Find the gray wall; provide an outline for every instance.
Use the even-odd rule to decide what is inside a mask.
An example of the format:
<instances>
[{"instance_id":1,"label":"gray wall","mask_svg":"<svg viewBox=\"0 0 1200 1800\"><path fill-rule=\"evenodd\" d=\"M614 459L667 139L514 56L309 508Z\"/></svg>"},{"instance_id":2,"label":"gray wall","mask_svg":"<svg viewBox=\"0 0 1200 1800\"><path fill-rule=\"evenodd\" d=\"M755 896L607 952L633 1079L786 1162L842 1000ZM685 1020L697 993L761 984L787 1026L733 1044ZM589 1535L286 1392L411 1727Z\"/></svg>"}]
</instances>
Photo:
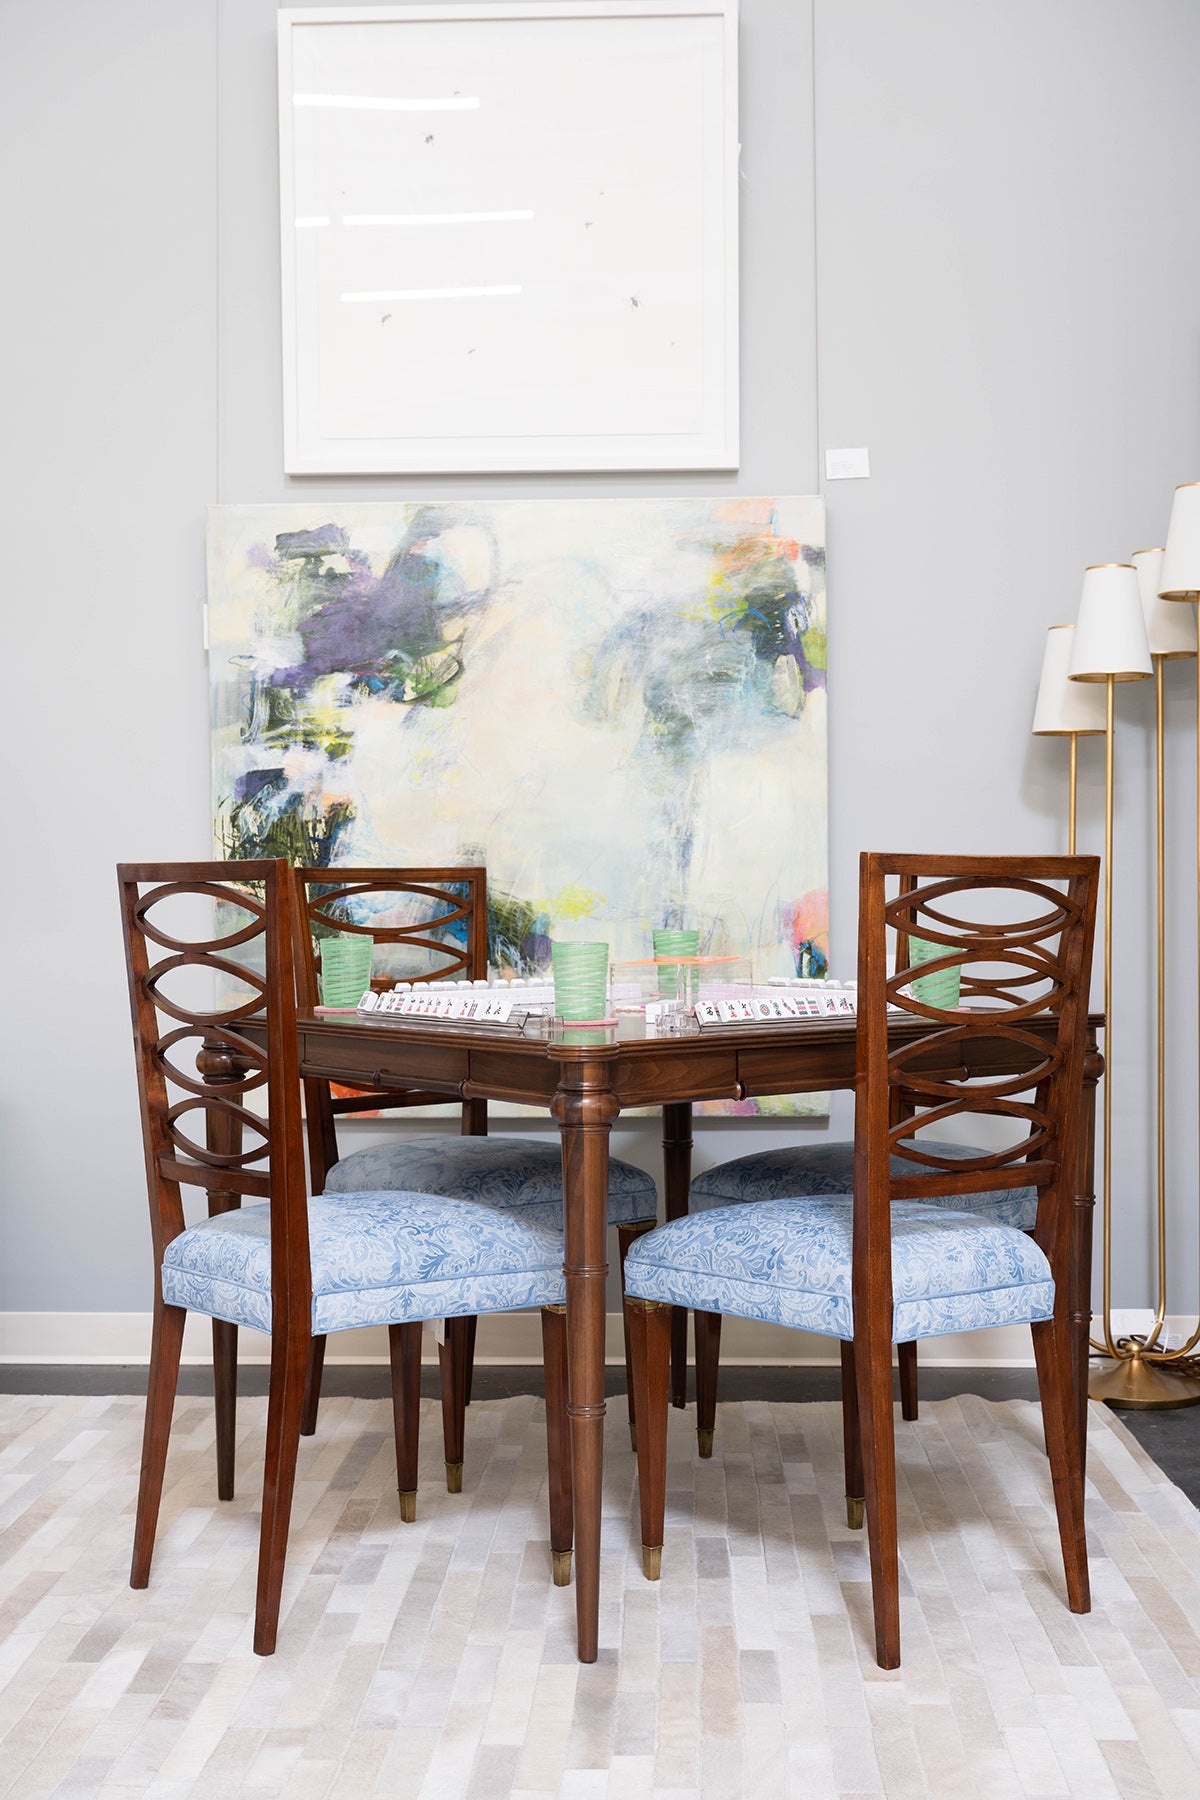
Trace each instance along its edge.
<instances>
[{"instance_id":1,"label":"gray wall","mask_svg":"<svg viewBox=\"0 0 1200 1800\"><path fill-rule=\"evenodd\" d=\"M118 857L205 855L207 710L200 610L204 589L203 506L216 486L217 204L216 19L208 0L24 3L0 11L0 58L9 92L0 114L6 231L0 305L6 540L3 601L7 828L4 894L4 1072L0 1090L3 1194L0 1308L8 1310L136 1310L150 1303L148 1231L113 866Z\"/></svg>"},{"instance_id":2,"label":"gray wall","mask_svg":"<svg viewBox=\"0 0 1200 1800\"><path fill-rule=\"evenodd\" d=\"M1200 11L1186 0L907 0L743 0L743 466L735 485L698 476L284 480L281 458L273 0L10 0L4 11L7 275L3 288L7 678L6 1072L0 1117L5 1175L0 1310L138 1310L149 1302L145 1208L112 874L116 858L207 854L206 674L200 649L204 504L321 495L812 491L823 445L869 444L873 479L830 485L831 825L835 973L853 968L855 856L860 847L1041 851L1063 846L1065 751L1027 736L1044 627L1073 617L1082 568L1162 541L1173 483L1199 473L1200 258L1193 221L1200 120L1188 83L1200 55ZM1147 1299L1147 1017L1149 692L1120 693L1119 767L1118 1304ZM1186 1262L1172 1309L1195 1304L1195 965L1189 889L1193 674L1186 665L1169 671L1176 879L1171 1150L1175 1260ZM767 1141L742 1126L706 1130L701 1162ZM1096 754L1086 751L1085 843L1096 844L1100 794ZM650 1127L633 1127L621 1146L652 1162Z\"/></svg>"}]
</instances>

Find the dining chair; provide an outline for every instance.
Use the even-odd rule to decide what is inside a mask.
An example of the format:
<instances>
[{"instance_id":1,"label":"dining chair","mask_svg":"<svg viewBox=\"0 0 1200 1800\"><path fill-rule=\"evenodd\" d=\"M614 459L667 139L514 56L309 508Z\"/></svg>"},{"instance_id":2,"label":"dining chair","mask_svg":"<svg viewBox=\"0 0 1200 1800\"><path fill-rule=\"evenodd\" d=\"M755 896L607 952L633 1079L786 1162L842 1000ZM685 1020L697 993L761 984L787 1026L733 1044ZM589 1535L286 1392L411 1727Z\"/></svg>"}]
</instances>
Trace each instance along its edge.
<instances>
[{"instance_id":1,"label":"dining chair","mask_svg":"<svg viewBox=\"0 0 1200 1800\"><path fill-rule=\"evenodd\" d=\"M335 1093L327 1079L304 1080L312 1186L328 1194L397 1189L433 1193L516 1212L532 1206L562 1205L562 1164L559 1137L487 1137L487 1100L471 1099L462 1102L460 1137L420 1132L341 1156L335 1128L338 1116L446 1103L444 1092L372 1088ZM487 979L489 961L486 870L478 865L446 868L296 868L298 993L303 1007L320 1002L320 945L332 932L361 936L420 961L377 980L380 987L402 977L417 983L453 978ZM448 1491L461 1490L466 1408L470 1401L475 1339L474 1318L447 1319L439 1346ZM609 1158L608 1223L617 1228L621 1269L631 1243L657 1220L657 1190L651 1177L627 1161ZM319 1404L325 1338L314 1338L302 1431L314 1432ZM628 1394L631 1440L634 1436L632 1392Z\"/></svg>"},{"instance_id":2,"label":"dining chair","mask_svg":"<svg viewBox=\"0 0 1200 1800\"><path fill-rule=\"evenodd\" d=\"M800 1195L818 1198L854 1193L855 1142L834 1141L807 1145L793 1144L747 1154L704 1170L689 1186L688 1210ZM699 1319L694 1324L698 1454L711 1457L719 1360L719 1326ZM1037 1219L1037 1189L1026 1187L952 1196L949 1203L988 1219L1031 1232ZM897 1344L901 1415L907 1421L916 1421L919 1410L917 1342ZM985 1147L938 1140L924 1140L923 1149L951 1161L967 1161L986 1155ZM894 952L897 967L909 964L908 932L896 930ZM911 1106L898 1095L892 1095L892 1125L911 1114ZM962 1001L969 1003L976 990L974 977L966 975L961 979ZM901 1177L906 1171L902 1156L892 1159L892 1173ZM910 891L916 879L910 875L901 879L901 891Z\"/></svg>"},{"instance_id":3,"label":"dining chair","mask_svg":"<svg viewBox=\"0 0 1200 1800\"><path fill-rule=\"evenodd\" d=\"M283 860L239 863L123 864L118 869L154 1252L156 1298L131 1578L134 1589L148 1584L186 1316L190 1310L212 1318L215 1340L243 1325L271 1334L271 1355L254 1647L263 1656L274 1650L309 1353L314 1334L373 1325L388 1325L401 1520L416 1517L421 1321L530 1307L541 1308L546 1372L551 1544L557 1585L570 1580L572 1506L566 1399L566 1346L561 1206L506 1211L442 1196L392 1191L306 1197L295 1006L293 887ZM216 1379L218 1494L232 1499L235 1392ZM189 1227L184 1213L182 1188L204 1193L209 1215Z\"/></svg>"},{"instance_id":4,"label":"dining chair","mask_svg":"<svg viewBox=\"0 0 1200 1800\"><path fill-rule=\"evenodd\" d=\"M863 855L860 865L859 988L856 1073L855 1186L851 1196L788 1195L691 1213L656 1229L632 1247L627 1264L627 1309L632 1343L644 1570L657 1579L662 1558L671 1309L680 1305L716 1322L726 1312L840 1339L848 1523L868 1526L877 1661L886 1669L899 1664L899 1581L892 1389L892 1343L1017 1323L1030 1323L1070 1609L1089 1610L1080 1425L1074 1394L1069 1303L1073 1212L1080 1165L1088 993L1099 859ZM904 958L890 977L885 962L887 933L918 930L944 950L926 969L958 966L972 971L972 1010L945 1011L915 998ZM971 1113L1003 1120L1020 1135L1009 1147L966 1158L944 1156L920 1132ZM951 1203L983 1192L1014 1193L1029 1185L1038 1193L1033 1233ZM1028 1050L1028 1072L988 1077L988 1049L1002 1040ZM889 1004L929 1022L930 1030L889 1052ZM889 899L887 883L898 875L903 891Z\"/></svg>"}]
</instances>

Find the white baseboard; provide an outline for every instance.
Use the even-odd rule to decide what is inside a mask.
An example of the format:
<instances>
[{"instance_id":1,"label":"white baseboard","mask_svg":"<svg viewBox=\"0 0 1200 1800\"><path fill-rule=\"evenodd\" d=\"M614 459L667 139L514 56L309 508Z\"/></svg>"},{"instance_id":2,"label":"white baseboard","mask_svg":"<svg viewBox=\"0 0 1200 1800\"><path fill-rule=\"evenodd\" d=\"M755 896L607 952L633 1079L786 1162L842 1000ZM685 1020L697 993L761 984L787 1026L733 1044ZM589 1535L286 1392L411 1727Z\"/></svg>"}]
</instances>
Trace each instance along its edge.
<instances>
[{"instance_id":1,"label":"white baseboard","mask_svg":"<svg viewBox=\"0 0 1200 1800\"><path fill-rule=\"evenodd\" d=\"M19 1364L144 1364L148 1363L151 1317L149 1313L0 1312L0 1362ZM831 1339L728 1317L722 1331L722 1361L726 1364L821 1366L838 1363L837 1346ZM1013 1327L926 1340L921 1347L922 1362L931 1366L1032 1367L1028 1329ZM511 1313L480 1318L476 1359L491 1366L541 1363L540 1321L537 1314ZM328 1364L387 1364L387 1331L377 1328L338 1333L329 1339ZM201 1365L212 1360L207 1320L191 1314L186 1328L183 1361ZM244 1363L268 1363L270 1354L265 1336L247 1330L241 1334L239 1357ZM606 1358L612 1365L623 1362L623 1337L620 1313L607 1315ZM431 1331L426 1337L425 1360L436 1360ZM1187 1330L1189 1320L1168 1321L1173 1329Z\"/></svg>"}]
</instances>

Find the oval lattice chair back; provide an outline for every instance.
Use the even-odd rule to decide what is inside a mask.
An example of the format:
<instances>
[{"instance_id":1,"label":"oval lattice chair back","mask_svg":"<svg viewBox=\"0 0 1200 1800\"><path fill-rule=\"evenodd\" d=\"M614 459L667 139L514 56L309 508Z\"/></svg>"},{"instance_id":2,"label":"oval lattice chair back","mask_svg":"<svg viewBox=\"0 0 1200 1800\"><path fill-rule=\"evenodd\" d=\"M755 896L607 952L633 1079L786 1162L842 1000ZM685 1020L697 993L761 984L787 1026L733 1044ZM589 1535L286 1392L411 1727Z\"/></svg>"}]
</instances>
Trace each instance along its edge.
<instances>
[{"instance_id":1,"label":"oval lattice chair back","mask_svg":"<svg viewBox=\"0 0 1200 1800\"><path fill-rule=\"evenodd\" d=\"M273 860L228 864L123 864L118 869L155 1257L155 1303L151 1368L131 1582L137 1588L148 1582L186 1310L163 1302L163 1263L170 1246L187 1229L181 1188L203 1189L210 1217L232 1212L247 1198L269 1203L272 1353L270 1418L261 1541L256 1648L273 1648L293 1473L280 1470L279 1425L290 1387L306 1378L307 1347L298 1364L295 1346L311 1333L312 1286L296 1038L291 887L285 862ZM235 1324L213 1318L219 1496L233 1497ZM164 923L168 911L185 916L195 929ZM184 1060L194 1046L195 1074Z\"/></svg>"},{"instance_id":2,"label":"oval lattice chair back","mask_svg":"<svg viewBox=\"0 0 1200 1800\"><path fill-rule=\"evenodd\" d=\"M403 960L398 975L416 984L451 979L485 980L488 973L488 928L486 870L478 865L447 868L297 868L294 873L296 888L296 963L300 1004L312 1007L320 1003L321 941L330 933L369 938ZM305 1106L314 1188L320 1189L339 1158L335 1124L337 1116L446 1103L446 1094L414 1089L352 1088L341 1083L336 1094L329 1081L305 1081ZM486 1101L463 1102L463 1133L473 1135L486 1133Z\"/></svg>"},{"instance_id":3,"label":"oval lattice chair back","mask_svg":"<svg viewBox=\"0 0 1200 1800\"><path fill-rule=\"evenodd\" d=\"M1083 1464L1072 1362L1081 1342L1072 1333L1075 1224L1083 1196L1083 1114L1088 992L1098 873L1098 859L863 855L860 866L855 1162L852 1194L768 1194L698 1211L659 1228L635 1246L628 1261L628 1315L633 1339L644 1566L654 1579L662 1558L667 1362L672 1307L689 1306L708 1333L724 1312L817 1333L840 1341L848 1524L869 1526L876 1655L885 1669L899 1664L899 1581L892 1384L893 1348L922 1338L1022 1324L1031 1326L1070 1607L1089 1608L1083 1517ZM1032 1230L969 1210L960 1202L984 1191L1002 1196L1020 1189L1037 1195ZM950 1155L936 1134L972 1117L1006 1129L1010 1142ZM957 1004L912 985L958 970ZM888 936L899 939L897 966L888 972ZM936 954L913 958L915 937Z\"/></svg>"},{"instance_id":4,"label":"oval lattice chair back","mask_svg":"<svg viewBox=\"0 0 1200 1800\"><path fill-rule=\"evenodd\" d=\"M220 865L125 865L119 871L155 1249L154 1333L132 1575L135 1588L147 1585L186 1313L193 1310L213 1318L219 1495L232 1498L236 1340L239 1324L271 1333L271 1364L254 1646L261 1655L274 1649L303 1404L315 1332L388 1326L401 1522L415 1519L422 1321L444 1315L456 1322L481 1310L541 1309L546 1366L551 1548L556 1582L569 1580L572 1536L571 1491L567 1463L565 1292L561 1219L534 1205L515 1215L433 1191L306 1195L301 1129L294 958L294 885L283 861ZM188 1226L180 1191L189 1185L206 1194L208 1216ZM192 910L191 930L162 923L162 912ZM194 927L195 908L210 914L215 901L217 926ZM199 1078L185 1064L194 1048Z\"/></svg>"},{"instance_id":5,"label":"oval lattice chair back","mask_svg":"<svg viewBox=\"0 0 1200 1800\"><path fill-rule=\"evenodd\" d=\"M856 1406L871 1542L877 1649L885 1665L899 1656L892 1380L894 1203L1032 1186L1039 1192L1033 1238L1047 1260L1054 1285L1053 1318L1032 1326L1072 1608L1087 1608L1087 1570L1083 1557L1082 1464L1073 1382L1070 1306L1074 1209L1082 1188L1083 1087L1088 1001L1099 867L1097 858L944 857L864 854L860 862L858 1027L852 1273L854 1336L843 1370ZM1016 1134L1009 1145L955 1161L921 1148L920 1133L972 1115L1008 1122ZM959 971L960 1007L935 1006L912 991L913 980L949 969ZM1001 1043L1028 1051L1029 1065L1019 1076L989 1074L989 1050ZM927 1023L929 1029L893 1049L889 1043L890 1008ZM943 948L943 954L914 966L907 946L914 936ZM896 934L901 954L893 973L887 971L888 932ZM912 1173L894 1174L894 1156Z\"/></svg>"}]
</instances>

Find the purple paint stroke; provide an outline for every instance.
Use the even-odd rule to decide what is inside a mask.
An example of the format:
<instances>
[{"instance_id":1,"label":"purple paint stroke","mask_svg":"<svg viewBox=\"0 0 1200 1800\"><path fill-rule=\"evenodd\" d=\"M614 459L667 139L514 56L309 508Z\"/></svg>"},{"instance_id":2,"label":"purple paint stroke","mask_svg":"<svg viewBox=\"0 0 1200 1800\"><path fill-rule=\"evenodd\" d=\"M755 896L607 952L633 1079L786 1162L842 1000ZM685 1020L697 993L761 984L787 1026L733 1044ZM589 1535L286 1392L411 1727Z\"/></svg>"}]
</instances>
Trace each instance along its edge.
<instances>
[{"instance_id":1,"label":"purple paint stroke","mask_svg":"<svg viewBox=\"0 0 1200 1800\"><path fill-rule=\"evenodd\" d=\"M350 549L345 531L332 525L310 532L281 534L277 541L277 565L309 564L294 573L302 585L302 606L308 609L296 627L306 652L301 662L272 672L271 684L301 693L324 676L344 673L382 688L402 679L404 671L454 652L462 640L447 633L447 624L486 604L491 589L470 590L453 569L426 551L449 524L461 527L462 521L431 507L419 513L380 576L373 575L363 555ZM336 553L352 564L349 570L324 570L320 558Z\"/></svg>"}]
</instances>

